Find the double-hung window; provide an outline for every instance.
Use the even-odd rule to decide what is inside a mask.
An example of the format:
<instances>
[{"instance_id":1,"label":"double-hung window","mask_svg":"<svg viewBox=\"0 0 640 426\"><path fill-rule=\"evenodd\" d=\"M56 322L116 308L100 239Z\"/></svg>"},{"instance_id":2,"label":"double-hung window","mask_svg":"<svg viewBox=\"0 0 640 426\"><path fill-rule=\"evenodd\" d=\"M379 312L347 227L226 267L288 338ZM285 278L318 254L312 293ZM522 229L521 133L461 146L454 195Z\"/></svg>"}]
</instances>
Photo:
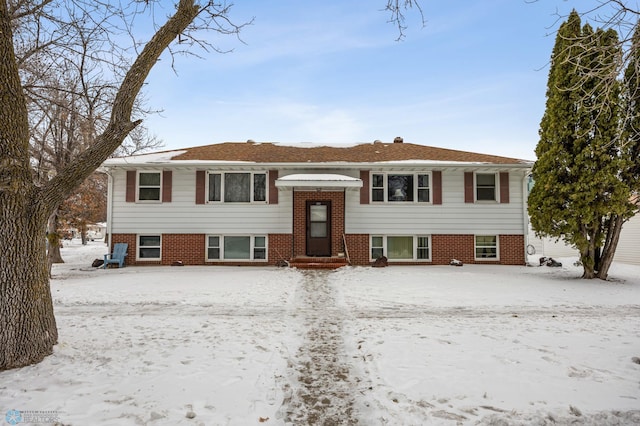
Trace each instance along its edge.
<instances>
[{"instance_id":1,"label":"double-hung window","mask_svg":"<svg viewBox=\"0 0 640 426\"><path fill-rule=\"evenodd\" d=\"M162 172L144 172L140 171L138 174L138 201L160 201L161 194Z\"/></svg>"},{"instance_id":2,"label":"double-hung window","mask_svg":"<svg viewBox=\"0 0 640 426\"><path fill-rule=\"evenodd\" d=\"M138 251L137 255L139 260L161 260L161 235L138 235Z\"/></svg>"},{"instance_id":3,"label":"double-hung window","mask_svg":"<svg viewBox=\"0 0 640 426\"><path fill-rule=\"evenodd\" d=\"M208 173L208 189L207 193L209 202L222 202L233 203L242 202L246 203L251 202L266 202L266 173L236 172Z\"/></svg>"},{"instance_id":4,"label":"double-hung window","mask_svg":"<svg viewBox=\"0 0 640 426\"><path fill-rule=\"evenodd\" d=\"M207 237L207 261L221 261L225 260L230 261L267 260L267 255L266 236L233 235L227 236L212 235Z\"/></svg>"},{"instance_id":5,"label":"double-hung window","mask_svg":"<svg viewBox=\"0 0 640 426\"><path fill-rule=\"evenodd\" d=\"M430 175L426 174L419 174L417 177L418 184L417 193L419 202L431 202L430 195Z\"/></svg>"},{"instance_id":6,"label":"double-hung window","mask_svg":"<svg viewBox=\"0 0 640 426\"><path fill-rule=\"evenodd\" d=\"M498 260L498 237L495 235L475 235L475 256L476 260Z\"/></svg>"},{"instance_id":7,"label":"double-hung window","mask_svg":"<svg viewBox=\"0 0 640 426\"><path fill-rule=\"evenodd\" d=\"M430 252L430 238L427 236L417 236L417 259L422 260L427 260L431 259Z\"/></svg>"},{"instance_id":8,"label":"double-hung window","mask_svg":"<svg viewBox=\"0 0 640 426\"><path fill-rule=\"evenodd\" d=\"M377 259L383 256L384 254L384 237L380 236L372 236L371 239L371 259Z\"/></svg>"},{"instance_id":9,"label":"double-hung window","mask_svg":"<svg viewBox=\"0 0 640 426\"><path fill-rule=\"evenodd\" d=\"M384 180L385 176L382 174L373 174L371 179L372 185L372 201L377 202L381 202L385 201L385 187Z\"/></svg>"},{"instance_id":10,"label":"double-hung window","mask_svg":"<svg viewBox=\"0 0 640 426\"><path fill-rule=\"evenodd\" d=\"M373 173L371 177L371 201L376 202L431 202L431 177L429 173L415 173L411 174L407 173Z\"/></svg>"},{"instance_id":11,"label":"double-hung window","mask_svg":"<svg viewBox=\"0 0 640 426\"><path fill-rule=\"evenodd\" d=\"M497 201L497 196L496 173L476 173L475 177L476 187L476 201Z\"/></svg>"},{"instance_id":12,"label":"double-hung window","mask_svg":"<svg viewBox=\"0 0 640 426\"><path fill-rule=\"evenodd\" d=\"M219 260L221 252L220 247L220 243L221 237L217 236L208 236L207 241L207 260Z\"/></svg>"}]
</instances>

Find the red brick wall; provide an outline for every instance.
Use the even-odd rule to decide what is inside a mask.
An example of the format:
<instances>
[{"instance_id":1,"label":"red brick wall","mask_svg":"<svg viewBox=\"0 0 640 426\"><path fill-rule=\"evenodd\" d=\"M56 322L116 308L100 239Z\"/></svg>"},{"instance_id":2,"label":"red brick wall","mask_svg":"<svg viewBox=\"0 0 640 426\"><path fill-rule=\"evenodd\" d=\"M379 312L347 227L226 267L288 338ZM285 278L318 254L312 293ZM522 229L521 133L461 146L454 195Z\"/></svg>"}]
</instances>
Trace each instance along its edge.
<instances>
[{"instance_id":1,"label":"red brick wall","mask_svg":"<svg viewBox=\"0 0 640 426\"><path fill-rule=\"evenodd\" d=\"M370 261L369 234L347 234L346 239L349 257L352 265L359 266L370 265Z\"/></svg>"},{"instance_id":2,"label":"red brick wall","mask_svg":"<svg viewBox=\"0 0 640 426\"><path fill-rule=\"evenodd\" d=\"M293 227L294 237L294 250L293 257L306 255L306 201L331 201L331 255L335 256L343 251L344 218L345 204L345 195L343 191L337 192L294 191L294 198Z\"/></svg>"},{"instance_id":3,"label":"red brick wall","mask_svg":"<svg viewBox=\"0 0 640 426\"><path fill-rule=\"evenodd\" d=\"M113 253L113 245L116 243L128 243L127 251L127 255L125 258L125 265L131 265L135 264L136 258L136 234L114 234L111 238L112 245L109 249L109 253Z\"/></svg>"},{"instance_id":4,"label":"red brick wall","mask_svg":"<svg viewBox=\"0 0 640 426\"><path fill-rule=\"evenodd\" d=\"M205 234L162 234L162 261L136 261L137 239L135 234L113 234L112 244L122 242L128 244L128 254L125 260L125 265L170 265L175 261L181 261L186 265L201 265L205 264L220 265L275 265L282 259L288 260L293 257L293 236L289 234L268 234L268 262L206 262ZM520 265L525 265L523 235L499 235L500 261L476 261L474 250L474 235L441 235L435 234L431 236L432 262L413 262L420 265L430 264L439 265L448 264L454 258L466 263ZM351 264L361 266L370 265L369 234L348 234L346 238ZM332 218L332 248L334 257L345 249L342 239L343 227L343 214L335 214L340 219ZM305 251L306 225L302 227L303 238L296 238L296 254L303 255ZM335 204L342 207L344 198L336 197L336 193L320 193L332 195L332 216L336 208ZM301 208L302 214L306 222L306 199L296 200L296 208ZM317 193L310 193L317 197ZM325 198L318 201L329 200Z\"/></svg>"},{"instance_id":5,"label":"red brick wall","mask_svg":"<svg viewBox=\"0 0 640 426\"><path fill-rule=\"evenodd\" d=\"M448 264L452 259L456 259L466 263L474 263L475 254L474 252L475 240L474 235L432 235L431 239L432 249L431 247L432 264Z\"/></svg>"},{"instance_id":6,"label":"red brick wall","mask_svg":"<svg viewBox=\"0 0 640 426\"><path fill-rule=\"evenodd\" d=\"M125 260L125 265L170 265L179 261L186 265L252 265L274 265L283 259L287 260L291 259L292 239L291 234L268 234L268 261L242 262L206 262L206 236L202 234L162 234L162 246L161 251L162 259L158 261L136 261L137 245L137 236L133 234L113 234L112 239L112 244L123 242L128 244L128 254Z\"/></svg>"},{"instance_id":7,"label":"red brick wall","mask_svg":"<svg viewBox=\"0 0 640 426\"><path fill-rule=\"evenodd\" d=\"M432 264L448 264L452 259L456 259L466 263L491 264L520 265L525 265L524 250L524 235L499 235L499 260L495 261L475 261L475 235L432 235Z\"/></svg>"},{"instance_id":8,"label":"red brick wall","mask_svg":"<svg viewBox=\"0 0 640 426\"><path fill-rule=\"evenodd\" d=\"M166 265L170 265L176 262L181 262L185 265L201 265L205 264L206 252L205 235L201 234L162 234L162 259L161 264Z\"/></svg>"},{"instance_id":9,"label":"red brick wall","mask_svg":"<svg viewBox=\"0 0 640 426\"><path fill-rule=\"evenodd\" d=\"M434 234L431 239L432 261L428 263L422 262L396 262L392 264L441 265L447 265L453 259L460 260L464 263L471 264L475 263L484 264L524 265L524 235L499 235L499 261L475 261L475 240L474 235L442 235ZM350 234L346 236L349 254L352 265L371 265L370 256L369 235L365 234Z\"/></svg>"},{"instance_id":10,"label":"red brick wall","mask_svg":"<svg viewBox=\"0 0 640 426\"><path fill-rule=\"evenodd\" d=\"M273 266L282 260L289 261L292 256L292 234L268 234L268 263Z\"/></svg>"},{"instance_id":11,"label":"red brick wall","mask_svg":"<svg viewBox=\"0 0 640 426\"><path fill-rule=\"evenodd\" d=\"M511 265L526 265L524 250L525 252L524 243L525 240L523 235L499 235L500 264Z\"/></svg>"}]
</instances>

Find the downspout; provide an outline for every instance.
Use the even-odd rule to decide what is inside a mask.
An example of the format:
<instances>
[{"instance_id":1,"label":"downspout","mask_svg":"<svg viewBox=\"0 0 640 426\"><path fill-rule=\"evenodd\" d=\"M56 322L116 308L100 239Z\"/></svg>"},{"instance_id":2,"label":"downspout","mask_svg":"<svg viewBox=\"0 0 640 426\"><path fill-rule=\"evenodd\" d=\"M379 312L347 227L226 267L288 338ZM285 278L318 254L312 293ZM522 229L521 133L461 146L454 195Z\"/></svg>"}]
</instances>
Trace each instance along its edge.
<instances>
[{"instance_id":1,"label":"downspout","mask_svg":"<svg viewBox=\"0 0 640 426\"><path fill-rule=\"evenodd\" d=\"M343 242L345 254L346 256L348 252L346 240L346 224L347 218L346 220L347 208L347 198L346 194L347 192L347 188L343 188L343 205L342 218ZM348 260L348 255L347 258Z\"/></svg>"},{"instance_id":2,"label":"downspout","mask_svg":"<svg viewBox=\"0 0 640 426\"><path fill-rule=\"evenodd\" d=\"M291 246L292 244L291 251L291 257L290 261L294 261L292 260L295 259L295 212L296 205L295 194L295 187L292 187L291 192L292 190L292 207L291 230L292 239Z\"/></svg>"},{"instance_id":3,"label":"downspout","mask_svg":"<svg viewBox=\"0 0 640 426\"><path fill-rule=\"evenodd\" d=\"M528 252L527 248L529 244L529 228L528 205L528 179L529 173L525 172L523 176L522 183L523 199L522 197L523 212L523 216L524 248L523 246L524 253L525 265L529 264L528 263Z\"/></svg>"},{"instance_id":4,"label":"downspout","mask_svg":"<svg viewBox=\"0 0 640 426\"><path fill-rule=\"evenodd\" d=\"M344 252L348 265L352 265L351 264L348 247L347 245L346 234L347 228L346 230L347 218L347 188L343 188L343 223L342 230L343 228L342 239L344 248Z\"/></svg>"},{"instance_id":5,"label":"downspout","mask_svg":"<svg viewBox=\"0 0 640 426\"><path fill-rule=\"evenodd\" d=\"M112 223L113 201L113 177L109 169L105 169L105 173L107 174L108 178L107 208L107 223L106 230L108 238L107 244L109 253L111 251L112 237Z\"/></svg>"}]
</instances>

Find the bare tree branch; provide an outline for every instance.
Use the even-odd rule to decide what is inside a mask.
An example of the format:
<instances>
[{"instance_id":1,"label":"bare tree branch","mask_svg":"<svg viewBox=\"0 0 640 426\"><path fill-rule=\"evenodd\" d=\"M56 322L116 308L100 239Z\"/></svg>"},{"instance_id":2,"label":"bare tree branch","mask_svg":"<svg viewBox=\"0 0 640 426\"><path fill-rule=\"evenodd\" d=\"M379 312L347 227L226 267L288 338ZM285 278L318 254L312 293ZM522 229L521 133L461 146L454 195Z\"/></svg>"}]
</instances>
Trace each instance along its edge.
<instances>
[{"instance_id":1,"label":"bare tree branch","mask_svg":"<svg viewBox=\"0 0 640 426\"><path fill-rule=\"evenodd\" d=\"M405 36L405 31L407 27L405 23L406 19L405 12L410 9L415 8L419 13L423 28L426 24L426 22L422 8L418 0L388 0L384 10L389 12L391 16L388 21L396 26L398 30L398 36L395 41L403 40Z\"/></svg>"}]
</instances>

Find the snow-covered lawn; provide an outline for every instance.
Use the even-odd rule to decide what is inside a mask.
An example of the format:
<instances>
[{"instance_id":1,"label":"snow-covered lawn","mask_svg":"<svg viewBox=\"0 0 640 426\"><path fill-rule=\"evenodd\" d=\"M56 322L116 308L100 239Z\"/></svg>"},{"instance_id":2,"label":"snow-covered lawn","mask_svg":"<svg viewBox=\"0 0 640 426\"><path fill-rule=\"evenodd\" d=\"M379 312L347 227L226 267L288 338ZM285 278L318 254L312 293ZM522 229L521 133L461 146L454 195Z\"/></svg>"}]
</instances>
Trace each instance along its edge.
<instances>
[{"instance_id":1,"label":"snow-covered lawn","mask_svg":"<svg viewBox=\"0 0 640 426\"><path fill-rule=\"evenodd\" d=\"M37 365L0 373L0 424L6 424L5 413L17 409L24 419L47 412L64 425L242 425L327 424L396 425L402 424L469 425L559 424L620 425L640 424L640 365L636 362L640 356L640 268L614 263L608 282L580 280L581 270L564 258L562 268L493 266L485 265L366 268L346 267L333 272L306 272L276 267L132 267L102 270L89 267L92 260L107 252L103 242L93 242L84 247L75 240L62 249L66 264L54 265L52 290L60 336L53 354Z\"/></svg>"}]
</instances>

